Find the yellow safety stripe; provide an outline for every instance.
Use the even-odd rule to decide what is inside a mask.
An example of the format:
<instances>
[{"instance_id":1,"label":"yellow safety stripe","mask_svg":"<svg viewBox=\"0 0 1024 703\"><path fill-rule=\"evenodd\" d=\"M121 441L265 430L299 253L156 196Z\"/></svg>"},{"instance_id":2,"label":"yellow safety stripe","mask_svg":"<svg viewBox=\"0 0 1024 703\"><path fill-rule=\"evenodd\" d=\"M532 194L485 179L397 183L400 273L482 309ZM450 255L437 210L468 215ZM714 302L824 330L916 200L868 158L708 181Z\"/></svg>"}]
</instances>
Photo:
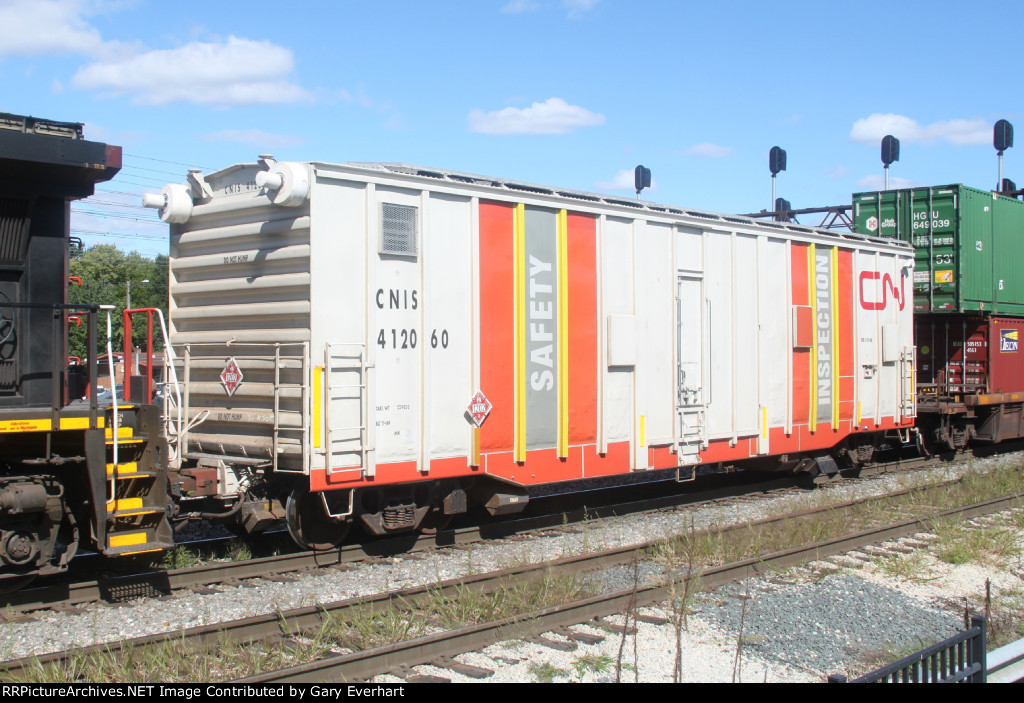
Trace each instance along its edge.
<instances>
[{"instance_id":1,"label":"yellow safety stripe","mask_svg":"<svg viewBox=\"0 0 1024 703\"><path fill-rule=\"evenodd\" d=\"M559 210L557 221L557 252L558 270L557 281L558 293L557 297L558 311L558 372L559 382L558 405L558 457L567 457L569 440L569 334L568 315L569 292L568 269L568 227L567 210Z\"/></svg>"},{"instance_id":2,"label":"yellow safety stripe","mask_svg":"<svg viewBox=\"0 0 1024 703\"><path fill-rule=\"evenodd\" d=\"M312 420L313 444L313 448L321 448L322 416L322 391L324 366L318 366L314 368L313 381L313 416Z\"/></svg>"},{"instance_id":3,"label":"yellow safety stripe","mask_svg":"<svg viewBox=\"0 0 1024 703\"><path fill-rule=\"evenodd\" d=\"M118 547L145 544L148 540L146 532L129 533L109 535L108 540L110 547Z\"/></svg>"},{"instance_id":4,"label":"yellow safety stripe","mask_svg":"<svg viewBox=\"0 0 1024 703\"><path fill-rule=\"evenodd\" d=\"M526 372L526 302L525 298L526 274L525 233L525 205L521 203L515 206L514 211L513 243L514 247L514 368L514 398L515 420L514 461L525 462L526 444L526 401L525 394Z\"/></svg>"}]
</instances>

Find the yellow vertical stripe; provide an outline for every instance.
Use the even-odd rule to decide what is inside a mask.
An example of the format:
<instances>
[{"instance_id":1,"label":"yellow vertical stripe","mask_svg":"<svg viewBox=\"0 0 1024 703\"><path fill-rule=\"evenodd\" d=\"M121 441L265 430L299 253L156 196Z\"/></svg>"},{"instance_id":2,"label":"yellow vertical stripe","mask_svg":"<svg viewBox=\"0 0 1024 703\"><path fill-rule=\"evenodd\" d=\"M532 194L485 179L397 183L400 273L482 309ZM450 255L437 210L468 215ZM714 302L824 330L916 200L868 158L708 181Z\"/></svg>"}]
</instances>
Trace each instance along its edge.
<instances>
[{"instance_id":1,"label":"yellow vertical stripe","mask_svg":"<svg viewBox=\"0 0 1024 703\"><path fill-rule=\"evenodd\" d=\"M640 418L640 446L646 446L645 416L641 414Z\"/></svg>"},{"instance_id":2,"label":"yellow vertical stripe","mask_svg":"<svg viewBox=\"0 0 1024 703\"><path fill-rule=\"evenodd\" d=\"M314 368L313 381L313 415L312 420L313 448L321 448L322 414L322 384L323 366L318 366Z\"/></svg>"},{"instance_id":3,"label":"yellow vertical stripe","mask_svg":"<svg viewBox=\"0 0 1024 703\"><path fill-rule=\"evenodd\" d=\"M558 457L568 457L569 417L569 383L568 379L569 353L568 299L569 293L568 270L568 223L567 210L563 209L558 212L557 223L557 249L558 271L557 278L558 298L558 377L559 381L558 404Z\"/></svg>"},{"instance_id":4,"label":"yellow vertical stripe","mask_svg":"<svg viewBox=\"0 0 1024 703\"><path fill-rule=\"evenodd\" d=\"M831 247L831 290L832 312L831 347L832 371L832 415L831 422L833 429L839 429L840 377L839 371L840 365L839 318L841 307L839 303L838 260L838 247Z\"/></svg>"},{"instance_id":5,"label":"yellow vertical stripe","mask_svg":"<svg viewBox=\"0 0 1024 703\"><path fill-rule=\"evenodd\" d=\"M762 414L762 438L766 440L768 439L768 429L767 410L767 406L761 406Z\"/></svg>"},{"instance_id":6,"label":"yellow vertical stripe","mask_svg":"<svg viewBox=\"0 0 1024 703\"><path fill-rule=\"evenodd\" d=\"M812 331L812 342L809 380L810 384L810 398L809 431L816 431L817 419L817 367L818 349L816 325L816 302L815 293L816 289L815 278L815 244L811 243L808 248L808 291L811 302L814 324Z\"/></svg>"},{"instance_id":7,"label":"yellow vertical stripe","mask_svg":"<svg viewBox=\"0 0 1024 703\"><path fill-rule=\"evenodd\" d=\"M514 364L514 402L515 420L514 461L525 462L526 444L526 400L525 395L526 373L526 305L525 294L526 272L525 249L525 205L521 203L514 207L514 231L513 235L514 255L514 316L515 320L514 341L515 345Z\"/></svg>"},{"instance_id":8,"label":"yellow vertical stripe","mask_svg":"<svg viewBox=\"0 0 1024 703\"><path fill-rule=\"evenodd\" d=\"M473 435L472 442L473 440L472 459L472 466L481 466L481 431L479 427L474 427L472 430Z\"/></svg>"}]
</instances>

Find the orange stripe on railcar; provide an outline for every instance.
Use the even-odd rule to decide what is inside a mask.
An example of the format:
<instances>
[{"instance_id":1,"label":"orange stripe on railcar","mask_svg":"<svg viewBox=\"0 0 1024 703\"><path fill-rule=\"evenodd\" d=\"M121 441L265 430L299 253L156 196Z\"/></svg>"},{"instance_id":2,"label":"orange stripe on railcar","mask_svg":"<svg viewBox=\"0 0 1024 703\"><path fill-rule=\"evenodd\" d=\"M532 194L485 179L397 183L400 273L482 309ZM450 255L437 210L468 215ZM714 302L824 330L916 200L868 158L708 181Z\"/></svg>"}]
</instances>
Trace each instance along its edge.
<instances>
[{"instance_id":1,"label":"orange stripe on railcar","mask_svg":"<svg viewBox=\"0 0 1024 703\"><path fill-rule=\"evenodd\" d=\"M483 453L513 450L514 441L514 350L515 346L514 291L513 207L507 204L480 202L480 345L481 389L493 406L481 428L480 447Z\"/></svg>"}]
</instances>

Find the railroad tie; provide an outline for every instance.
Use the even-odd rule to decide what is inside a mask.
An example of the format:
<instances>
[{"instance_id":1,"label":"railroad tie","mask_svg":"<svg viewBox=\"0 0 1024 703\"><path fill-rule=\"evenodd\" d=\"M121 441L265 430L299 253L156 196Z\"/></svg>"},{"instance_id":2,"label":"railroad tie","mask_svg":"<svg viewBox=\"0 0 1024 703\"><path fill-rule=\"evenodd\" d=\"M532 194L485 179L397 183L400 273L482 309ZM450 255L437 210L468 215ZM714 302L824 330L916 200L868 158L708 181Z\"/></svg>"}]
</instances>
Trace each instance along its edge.
<instances>
[{"instance_id":1,"label":"railroad tie","mask_svg":"<svg viewBox=\"0 0 1024 703\"><path fill-rule=\"evenodd\" d=\"M637 629L630 625L622 625L610 622L602 618L594 618L597 626L608 631L620 634L634 635L637 633Z\"/></svg>"},{"instance_id":2,"label":"railroad tie","mask_svg":"<svg viewBox=\"0 0 1024 703\"><path fill-rule=\"evenodd\" d=\"M577 643L573 641L561 641L550 639L550 638L538 635L528 638L528 642L534 643L560 651L569 652L575 651L578 647Z\"/></svg>"},{"instance_id":3,"label":"railroad tie","mask_svg":"<svg viewBox=\"0 0 1024 703\"><path fill-rule=\"evenodd\" d=\"M569 639L583 644L594 645L603 642L606 638L602 635L586 633L566 628L561 628L558 632Z\"/></svg>"},{"instance_id":4,"label":"railroad tie","mask_svg":"<svg viewBox=\"0 0 1024 703\"><path fill-rule=\"evenodd\" d=\"M658 626L664 625L670 622L668 618L660 616L641 614L636 614L635 620L641 622Z\"/></svg>"},{"instance_id":5,"label":"railroad tie","mask_svg":"<svg viewBox=\"0 0 1024 703\"><path fill-rule=\"evenodd\" d=\"M477 679L484 679L494 675L494 670L463 663L449 657L441 657L431 662L431 665L452 671L461 675Z\"/></svg>"},{"instance_id":6,"label":"railroad tie","mask_svg":"<svg viewBox=\"0 0 1024 703\"><path fill-rule=\"evenodd\" d=\"M445 677L430 675L415 674L405 679L406 683L451 683L451 680Z\"/></svg>"}]
</instances>

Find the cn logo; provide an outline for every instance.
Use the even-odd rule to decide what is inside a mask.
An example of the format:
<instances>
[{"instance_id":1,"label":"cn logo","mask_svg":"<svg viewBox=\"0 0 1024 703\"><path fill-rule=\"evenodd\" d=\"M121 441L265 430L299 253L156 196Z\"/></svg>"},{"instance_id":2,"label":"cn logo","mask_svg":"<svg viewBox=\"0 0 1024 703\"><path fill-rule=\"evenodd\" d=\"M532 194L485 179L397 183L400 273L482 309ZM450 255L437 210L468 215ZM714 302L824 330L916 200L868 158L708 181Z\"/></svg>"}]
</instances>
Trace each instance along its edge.
<instances>
[{"instance_id":1,"label":"cn logo","mask_svg":"<svg viewBox=\"0 0 1024 703\"><path fill-rule=\"evenodd\" d=\"M884 310L888 304L888 296L891 294L898 304L900 312L904 309L906 302L905 290L906 272L900 276L900 287L897 289L889 273L883 274L876 271L865 271L860 274L859 278L860 306L866 310Z\"/></svg>"}]
</instances>

